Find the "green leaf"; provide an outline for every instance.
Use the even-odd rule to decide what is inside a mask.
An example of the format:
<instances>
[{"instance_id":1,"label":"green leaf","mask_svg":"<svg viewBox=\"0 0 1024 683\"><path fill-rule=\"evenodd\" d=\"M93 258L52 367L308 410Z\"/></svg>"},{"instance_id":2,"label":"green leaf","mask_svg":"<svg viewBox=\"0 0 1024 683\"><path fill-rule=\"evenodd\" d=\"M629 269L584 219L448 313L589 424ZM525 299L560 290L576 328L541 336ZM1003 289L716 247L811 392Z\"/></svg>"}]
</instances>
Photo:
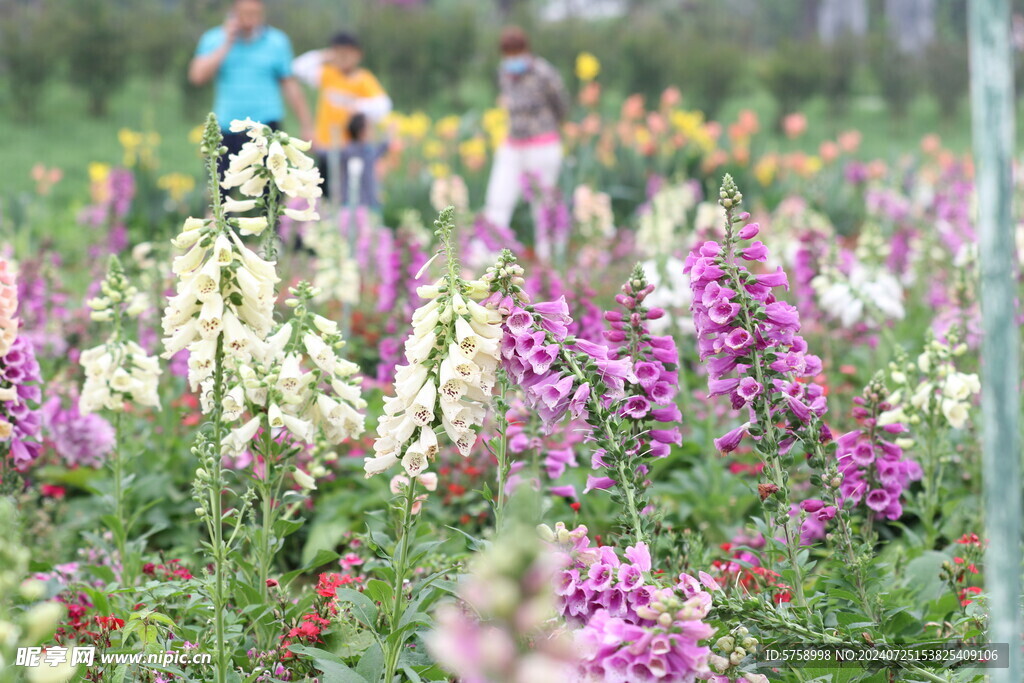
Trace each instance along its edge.
<instances>
[{"instance_id":1,"label":"green leaf","mask_svg":"<svg viewBox=\"0 0 1024 683\"><path fill-rule=\"evenodd\" d=\"M368 683L368 680L377 680L365 678L345 664L338 656L322 649L292 644L289 648L292 652L309 657L313 660L315 666L324 673L324 683Z\"/></svg>"},{"instance_id":2,"label":"green leaf","mask_svg":"<svg viewBox=\"0 0 1024 683\"><path fill-rule=\"evenodd\" d=\"M383 652L379 644L375 643L363 655L356 667L357 672L371 682L379 681L383 674L384 670L384 657Z\"/></svg>"},{"instance_id":3,"label":"green leaf","mask_svg":"<svg viewBox=\"0 0 1024 683\"><path fill-rule=\"evenodd\" d=\"M298 576L302 574L311 572L327 564L335 561L339 559L340 555L332 550L319 550L313 558L300 569L294 570L285 574L281 578L281 583L287 585Z\"/></svg>"},{"instance_id":4,"label":"green leaf","mask_svg":"<svg viewBox=\"0 0 1024 683\"><path fill-rule=\"evenodd\" d=\"M394 598L394 593L392 587L383 581L376 579L370 579L366 584L364 594L368 596L375 601L385 604L390 604Z\"/></svg>"},{"instance_id":5,"label":"green leaf","mask_svg":"<svg viewBox=\"0 0 1024 683\"><path fill-rule=\"evenodd\" d=\"M903 572L903 585L912 591L915 596L922 601L930 602L939 598L946 589L945 585L939 576L942 563L950 559L946 554L936 551L927 551L919 557L909 562Z\"/></svg>"},{"instance_id":6,"label":"green leaf","mask_svg":"<svg viewBox=\"0 0 1024 683\"><path fill-rule=\"evenodd\" d=\"M371 628L376 624L378 611L376 606L371 599L359 591L352 589L337 589L336 596L339 601L351 604L353 607L353 612L358 619Z\"/></svg>"}]
</instances>

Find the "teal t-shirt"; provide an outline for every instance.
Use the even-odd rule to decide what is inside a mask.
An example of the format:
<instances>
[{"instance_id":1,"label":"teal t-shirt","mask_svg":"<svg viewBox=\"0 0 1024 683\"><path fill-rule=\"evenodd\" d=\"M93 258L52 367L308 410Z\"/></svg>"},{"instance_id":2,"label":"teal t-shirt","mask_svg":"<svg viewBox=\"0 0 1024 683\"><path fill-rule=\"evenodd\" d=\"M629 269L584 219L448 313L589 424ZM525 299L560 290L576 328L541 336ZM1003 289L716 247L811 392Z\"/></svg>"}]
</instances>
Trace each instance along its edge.
<instances>
[{"instance_id":1,"label":"teal t-shirt","mask_svg":"<svg viewBox=\"0 0 1024 683\"><path fill-rule=\"evenodd\" d=\"M225 58L216 77L214 111L224 129L228 128L232 120L249 118L264 123L283 120L284 108L279 80L292 76L293 53L290 41L283 32L272 27L265 27L249 40L239 38L235 40ZM226 36L221 26L207 31L201 38L195 56L202 56L217 50L224 42Z\"/></svg>"}]
</instances>

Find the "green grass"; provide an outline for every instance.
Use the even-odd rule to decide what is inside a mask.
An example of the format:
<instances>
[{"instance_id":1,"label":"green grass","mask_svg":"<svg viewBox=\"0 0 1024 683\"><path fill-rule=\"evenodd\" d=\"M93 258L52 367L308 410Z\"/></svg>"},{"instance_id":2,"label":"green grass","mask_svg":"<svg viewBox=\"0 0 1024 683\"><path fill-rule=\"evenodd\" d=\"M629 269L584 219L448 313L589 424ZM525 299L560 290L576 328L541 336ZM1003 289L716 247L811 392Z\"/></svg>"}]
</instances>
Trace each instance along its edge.
<instances>
[{"instance_id":1,"label":"green grass","mask_svg":"<svg viewBox=\"0 0 1024 683\"><path fill-rule=\"evenodd\" d=\"M0 147L4 150L0 173L0 197L32 191L31 168L37 163L62 168L65 177L55 193L55 201L76 203L84 198L88 182L87 167L92 162L121 164L122 150L117 140L118 129L157 130L161 136L159 173L182 172L199 175L200 166L196 148L188 140L188 132L205 118L200 111L190 118L185 113L183 94L177 82L148 83L136 78L112 100L109 115L99 120L85 115L85 97L65 82L50 87L37 117L24 121L13 115L10 101L0 116ZM813 153L821 141L847 129L857 129L864 133L860 156L892 160L903 153L916 149L923 135L937 131L947 146L961 153L969 148L970 132L966 101L950 119L942 119L934 102L925 96L917 99L903 122L890 116L880 98L864 95L853 100L846 115L833 117L825 101L819 97L804 107L809 119L808 132L796 142L775 136L758 144L780 150L802 149ZM762 130L771 129L775 107L767 93L754 91L728 101L719 120L732 121L738 111L749 106L760 114ZM399 109L429 108L423 103L396 103ZM198 93L202 102L208 101L209 93ZM295 129L294 120L286 124Z\"/></svg>"}]
</instances>

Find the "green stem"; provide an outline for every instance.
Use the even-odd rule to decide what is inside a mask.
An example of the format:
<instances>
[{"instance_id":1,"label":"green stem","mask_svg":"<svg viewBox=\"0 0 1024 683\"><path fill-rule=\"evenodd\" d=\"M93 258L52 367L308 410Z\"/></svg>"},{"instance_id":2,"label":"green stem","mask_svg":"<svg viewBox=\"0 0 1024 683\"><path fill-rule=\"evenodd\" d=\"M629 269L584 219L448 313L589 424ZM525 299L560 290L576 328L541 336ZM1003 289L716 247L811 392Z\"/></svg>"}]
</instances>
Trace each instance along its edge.
<instances>
[{"instance_id":1,"label":"green stem","mask_svg":"<svg viewBox=\"0 0 1024 683\"><path fill-rule=\"evenodd\" d=\"M495 508L495 531L500 532L504 523L504 510L507 500L506 487L511 465L508 455L508 427L507 412L508 408L506 400L507 386L507 380L503 372L499 379L499 397L496 403L498 407L496 413L498 425L499 437L496 450L497 468L497 488Z\"/></svg>"},{"instance_id":2,"label":"green stem","mask_svg":"<svg viewBox=\"0 0 1024 683\"><path fill-rule=\"evenodd\" d=\"M599 440L598 445L605 449L606 454L614 465L619 476L615 482L616 487L620 490L626 499L626 515L632 535L632 544L646 542L641 516L642 511L638 505L633 472L626 467L629 465L626 450L622 441L613 434L610 423L611 415L592 388L588 401L589 411L603 427L603 442ZM588 381L571 352L566 352L563 346L563 356L571 371L580 382Z\"/></svg>"},{"instance_id":3,"label":"green stem","mask_svg":"<svg viewBox=\"0 0 1024 683\"><path fill-rule=\"evenodd\" d=\"M219 452L222 435L222 408L224 377L224 361L223 336L217 339L213 388L213 438L214 456L210 473L211 477L210 500L212 515L211 525L215 572L213 600L217 666L216 673L218 683L226 683L228 665L227 646L225 638L225 575L228 570L223 534L222 467Z\"/></svg>"},{"instance_id":4,"label":"green stem","mask_svg":"<svg viewBox=\"0 0 1024 683\"><path fill-rule=\"evenodd\" d=\"M415 526L416 517L412 511L415 501L415 478L411 478L406 488L406 496L402 519L402 536L398 543L398 552L393 564L393 600L388 618L389 627L392 634L396 631L405 608L404 599L404 580L408 570L407 566L410 540ZM393 639L389 637L383 640L385 647L385 670L384 683L393 683L405 638L401 637Z\"/></svg>"},{"instance_id":5,"label":"green stem","mask_svg":"<svg viewBox=\"0 0 1024 683\"><path fill-rule=\"evenodd\" d=\"M784 536L786 551L790 566L794 573L797 606L810 613L804 593L802 570L797 560L798 538L793 532L792 524L788 519L790 500L774 421L771 414L769 397L771 384L766 381L760 352L755 345L751 347L751 366L757 382L762 388L762 393L756 400L756 412L763 431L762 441L766 447L762 452L765 460L765 471L772 484L777 487L778 499L778 514L787 516L787 521L776 525L776 516L765 507L765 515L769 530L781 526ZM732 223L732 211L727 213L728 237L726 241L726 251L722 264L729 277L736 292L741 293L746 290L735 262L731 229ZM747 297L740 295L739 300L744 328L756 336L756 324Z\"/></svg>"},{"instance_id":6,"label":"green stem","mask_svg":"<svg viewBox=\"0 0 1024 683\"><path fill-rule=\"evenodd\" d=\"M111 461L114 475L114 513L120 524L120 532L115 535L115 541L121 566L122 582L125 586L131 585L132 578L128 565L128 557L126 549L126 541L129 530L129 525L124 515L123 466L123 453L121 448L123 424L123 411L119 410L115 412L114 419L115 438Z\"/></svg>"}]
</instances>

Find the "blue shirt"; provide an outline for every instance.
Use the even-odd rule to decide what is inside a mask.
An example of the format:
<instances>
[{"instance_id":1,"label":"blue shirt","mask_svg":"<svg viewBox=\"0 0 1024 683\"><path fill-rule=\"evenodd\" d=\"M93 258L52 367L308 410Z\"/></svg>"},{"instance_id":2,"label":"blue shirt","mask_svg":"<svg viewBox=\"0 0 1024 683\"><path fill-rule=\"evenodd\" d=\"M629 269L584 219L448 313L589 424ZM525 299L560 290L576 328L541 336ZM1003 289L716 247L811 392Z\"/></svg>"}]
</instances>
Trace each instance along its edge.
<instances>
[{"instance_id":1,"label":"blue shirt","mask_svg":"<svg viewBox=\"0 0 1024 683\"><path fill-rule=\"evenodd\" d=\"M289 38L281 31L272 27L264 27L250 39L236 38L224 59L216 76L214 111L223 129L227 130L232 120L249 118L262 123L282 120L285 112L281 93L280 80L291 76L292 48ZM195 56L207 55L217 50L226 41L223 27L209 29L201 38Z\"/></svg>"}]
</instances>

